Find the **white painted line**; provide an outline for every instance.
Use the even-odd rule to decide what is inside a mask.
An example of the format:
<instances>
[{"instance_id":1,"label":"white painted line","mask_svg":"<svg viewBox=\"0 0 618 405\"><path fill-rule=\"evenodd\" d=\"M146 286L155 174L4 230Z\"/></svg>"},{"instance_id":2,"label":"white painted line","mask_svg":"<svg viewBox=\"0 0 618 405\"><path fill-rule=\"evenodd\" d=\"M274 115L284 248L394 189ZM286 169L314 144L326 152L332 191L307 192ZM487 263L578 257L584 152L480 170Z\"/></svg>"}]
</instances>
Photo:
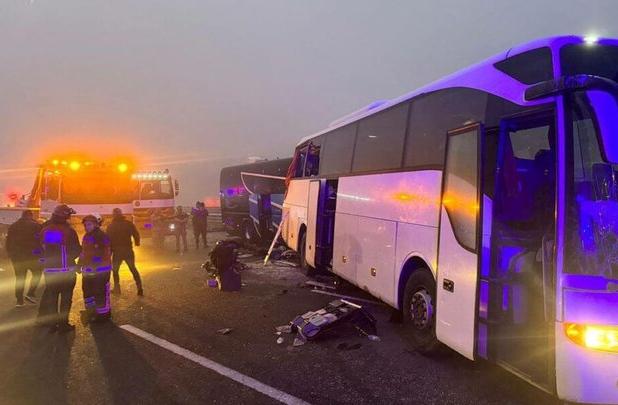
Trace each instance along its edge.
<instances>
[{"instance_id":1,"label":"white painted line","mask_svg":"<svg viewBox=\"0 0 618 405\"><path fill-rule=\"evenodd\" d=\"M128 324L120 326L121 329L140 337L165 349L194 362L219 374L244 385L285 404L308 404L308 403L291 395L262 383L254 379L206 358L181 347L164 339L158 337L131 325Z\"/></svg>"}]
</instances>

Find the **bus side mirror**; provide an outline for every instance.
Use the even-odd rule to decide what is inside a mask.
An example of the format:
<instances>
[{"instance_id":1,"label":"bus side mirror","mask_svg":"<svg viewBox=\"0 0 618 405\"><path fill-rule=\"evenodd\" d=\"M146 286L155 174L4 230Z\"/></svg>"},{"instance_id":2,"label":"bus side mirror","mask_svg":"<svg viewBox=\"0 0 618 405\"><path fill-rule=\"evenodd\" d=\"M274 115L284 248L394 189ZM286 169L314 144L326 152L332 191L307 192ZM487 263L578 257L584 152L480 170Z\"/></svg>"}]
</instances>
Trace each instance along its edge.
<instances>
[{"instance_id":1,"label":"bus side mirror","mask_svg":"<svg viewBox=\"0 0 618 405\"><path fill-rule=\"evenodd\" d=\"M179 183L177 179L175 179L174 182L174 195L177 196L179 195L180 188Z\"/></svg>"}]
</instances>

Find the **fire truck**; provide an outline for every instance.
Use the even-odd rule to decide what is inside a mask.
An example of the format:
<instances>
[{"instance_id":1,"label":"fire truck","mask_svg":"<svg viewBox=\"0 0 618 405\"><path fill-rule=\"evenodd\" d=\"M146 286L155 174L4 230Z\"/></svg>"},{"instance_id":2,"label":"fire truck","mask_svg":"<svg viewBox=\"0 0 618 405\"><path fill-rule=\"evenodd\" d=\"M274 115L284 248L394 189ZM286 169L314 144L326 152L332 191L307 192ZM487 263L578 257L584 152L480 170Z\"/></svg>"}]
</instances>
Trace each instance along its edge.
<instances>
[{"instance_id":1,"label":"fire truck","mask_svg":"<svg viewBox=\"0 0 618 405\"><path fill-rule=\"evenodd\" d=\"M178 181L172 178L168 170L156 171L138 171L133 163L121 159L99 162L89 160L63 159L58 158L47 161L39 167L31 192L16 203L16 207L0 209L0 223L15 221L23 209L33 209L41 220L49 219L55 207L60 204L67 204L78 213L72 217L72 225L78 225L86 214L99 213L108 224L114 208L120 208L128 219L132 219L142 234L147 237L151 236L153 228L152 219L156 217L170 217L174 215L175 199L179 192Z\"/></svg>"}]
</instances>

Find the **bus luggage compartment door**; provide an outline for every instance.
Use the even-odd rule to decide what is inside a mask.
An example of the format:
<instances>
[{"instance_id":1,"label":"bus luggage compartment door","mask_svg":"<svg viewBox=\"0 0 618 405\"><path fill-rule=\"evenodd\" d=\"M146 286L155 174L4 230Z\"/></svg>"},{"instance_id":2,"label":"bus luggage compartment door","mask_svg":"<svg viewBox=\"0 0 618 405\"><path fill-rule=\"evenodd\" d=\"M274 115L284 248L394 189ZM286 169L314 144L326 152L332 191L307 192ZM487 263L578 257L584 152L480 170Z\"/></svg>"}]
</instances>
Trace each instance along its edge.
<instances>
[{"instance_id":1,"label":"bus luggage compartment door","mask_svg":"<svg viewBox=\"0 0 618 405\"><path fill-rule=\"evenodd\" d=\"M438 264L436 286L437 292L436 335L439 340L468 358L475 359L475 349L476 297L477 293L479 259L478 255L479 201L479 150L482 128L479 124L448 132L447 155L443 182L442 201L440 209L440 222Z\"/></svg>"}]
</instances>

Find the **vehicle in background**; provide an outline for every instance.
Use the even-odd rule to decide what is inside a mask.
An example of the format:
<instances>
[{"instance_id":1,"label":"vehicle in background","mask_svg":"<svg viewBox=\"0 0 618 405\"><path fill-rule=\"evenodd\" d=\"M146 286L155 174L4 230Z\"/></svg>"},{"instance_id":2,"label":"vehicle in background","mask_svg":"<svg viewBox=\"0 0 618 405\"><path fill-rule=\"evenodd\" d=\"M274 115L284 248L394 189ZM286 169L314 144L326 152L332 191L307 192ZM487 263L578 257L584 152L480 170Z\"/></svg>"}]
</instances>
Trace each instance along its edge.
<instances>
[{"instance_id":1,"label":"vehicle in background","mask_svg":"<svg viewBox=\"0 0 618 405\"><path fill-rule=\"evenodd\" d=\"M241 236L247 241L255 243L269 242L273 238L281 220L282 206L285 190L285 178L292 159L288 158L227 167L221 169L220 178L220 201L222 222L226 231L231 234Z\"/></svg>"},{"instance_id":2,"label":"vehicle in background","mask_svg":"<svg viewBox=\"0 0 618 405\"><path fill-rule=\"evenodd\" d=\"M377 102L332 124L330 128L301 140L295 151L284 207L283 237L289 247L300 252L302 267L309 272L315 267L331 271L402 311L414 346L425 353L436 349L440 342L468 358L489 360L568 402L618 404L618 83L618 40L598 40L575 37L556 37L525 44L394 100Z\"/></svg>"},{"instance_id":3,"label":"vehicle in background","mask_svg":"<svg viewBox=\"0 0 618 405\"><path fill-rule=\"evenodd\" d=\"M68 204L78 213L72 217L72 225L79 225L83 216L98 212L107 222L111 217L113 208L120 208L127 217L134 220L146 237L151 227L150 220L154 212L160 211L166 215L174 212L175 197L178 193L178 183L172 179L167 171L157 172L136 172L132 164L122 160L99 162L84 160L55 158L46 162L39 167L31 192L25 196L12 208L0 208L0 221L9 222L24 209L33 209L41 220L49 219L55 207L60 204ZM75 229L81 229L80 225Z\"/></svg>"},{"instance_id":4,"label":"vehicle in background","mask_svg":"<svg viewBox=\"0 0 618 405\"><path fill-rule=\"evenodd\" d=\"M171 223L171 219L175 214L175 198L179 193L179 184L177 180L173 180L168 170L163 171L154 171L146 172L142 171L131 174L133 181L136 182L136 198L133 202L133 220L140 232L146 237L150 237L157 226L152 222L158 218L166 218L162 221ZM173 234L174 230L168 225L160 228L167 235Z\"/></svg>"}]
</instances>

